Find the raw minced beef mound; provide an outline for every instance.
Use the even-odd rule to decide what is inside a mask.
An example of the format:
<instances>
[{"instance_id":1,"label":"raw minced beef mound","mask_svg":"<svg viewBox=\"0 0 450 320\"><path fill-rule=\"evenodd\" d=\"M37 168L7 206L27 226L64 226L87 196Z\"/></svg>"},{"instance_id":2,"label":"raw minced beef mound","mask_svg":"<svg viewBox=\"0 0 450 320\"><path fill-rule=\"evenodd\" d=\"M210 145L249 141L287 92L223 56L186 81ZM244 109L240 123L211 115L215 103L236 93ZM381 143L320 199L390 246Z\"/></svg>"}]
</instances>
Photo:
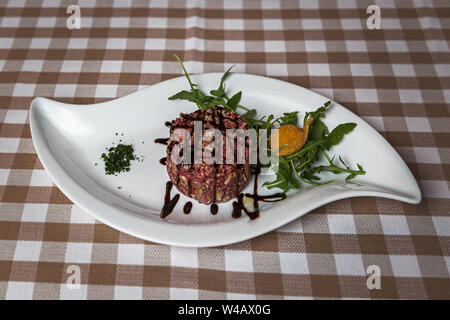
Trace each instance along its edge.
<instances>
[{"instance_id":1,"label":"raw minced beef mound","mask_svg":"<svg viewBox=\"0 0 450 320\"><path fill-rule=\"evenodd\" d=\"M247 130L248 126L241 116L234 112L229 112L217 105L207 110L198 110L189 114L180 114L180 117L172 121L167 150L167 171L172 182L181 193L193 198L199 202L206 204L226 202L237 197L246 185L250 177L249 152L248 141L245 148L237 148L237 140L234 141L234 150L228 150L234 160L232 164L226 164L226 129L238 129ZM171 159L171 152L178 152L181 158L180 150L183 144L189 141L183 141L184 136L179 134L178 128L186 129L190 133L192 147L194 138L194 121L202 121L202 133L211 128L220 130L222 134L223 146L223 152L216 155L220 150L213 150L214 137L207 137L203 134L202 147L197 149L204 155L205 150L214 157L222 157L222 164L211 163L212 159L204 158L201 163L197 164L192 161L188 164L183 163L177 164ZM244 159L244 164L238 164L236 159ZM244 155L237 155L237 151L246 153ZM193 160L193 151L191 155Z\"/></svg>"}]
</instances>

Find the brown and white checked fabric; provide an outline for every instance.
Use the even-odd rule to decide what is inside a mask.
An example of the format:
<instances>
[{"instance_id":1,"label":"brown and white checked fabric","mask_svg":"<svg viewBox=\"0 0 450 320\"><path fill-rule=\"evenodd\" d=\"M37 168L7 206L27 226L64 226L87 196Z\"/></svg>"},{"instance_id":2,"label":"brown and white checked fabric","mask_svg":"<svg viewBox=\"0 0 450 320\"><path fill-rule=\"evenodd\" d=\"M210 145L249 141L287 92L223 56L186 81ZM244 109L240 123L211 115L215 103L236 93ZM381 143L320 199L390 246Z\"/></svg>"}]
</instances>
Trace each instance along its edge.
<instances>
[{"instance_id":1,"label":"brown and white checked fabric","mask_svg":"<svg viewBox=\"0 0 450 320\"><path fill-rule=\"evenodd\" d=\"M449 214L450 148L449 110L450 96L450 1L340 1L169 1L47 1L0 1L0 299L191 298L195 299L324 298L450 298L450 218ZM181 74L173 53L180 55L192 73L222 71L234 63L238 71L275 77L312 89L339 102L369 122L396 148L418 179L424 198L420 206L376 198L348 199L329 204L274 232L239 244L209 249L182 249L139 240L99 223L71 203L49 179L34 151L28 121L28 111L32 97L43 96L71 103L93 103L114 98ZM66 29L67 7L75 2L81 7L81 30ZM381 30L368 30L366 7L375 3L381 7ZM366 268L378 264L382 273L380 290L368 290ZM66 285L70 265L81 268L81 289L69 289Z\"/></svg>"}]
</instances>

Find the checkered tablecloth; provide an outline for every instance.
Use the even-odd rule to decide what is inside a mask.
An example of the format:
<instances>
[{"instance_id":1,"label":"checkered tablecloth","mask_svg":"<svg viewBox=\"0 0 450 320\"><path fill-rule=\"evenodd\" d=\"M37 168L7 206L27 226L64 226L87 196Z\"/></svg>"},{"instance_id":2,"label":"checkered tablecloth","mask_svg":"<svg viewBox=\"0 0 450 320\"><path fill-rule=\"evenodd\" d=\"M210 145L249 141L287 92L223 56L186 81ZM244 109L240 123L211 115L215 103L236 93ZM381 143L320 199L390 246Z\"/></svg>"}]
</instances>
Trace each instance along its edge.
<instances>
[{"instance_id":1,"label":"checkered tablecloth","mask_svg":"<svg viewBox=\"0 0 450 320\"><path fill-rule=\"evenodd\" d=\"M218 299L235 298L253 299L342 298L450 298L450 207L449 192L450 170L450 52L450 1L355 1L201 1L49 1L0 0L0 299L29 298L39 299L168 298ZM172 53L178 53L192 73L223 71L234 63L237 71L264 75L289 81L320 93L342 104L369 122L391 143L407 163L420 184L424 199L419 206L378 198L347 199L324 206L284 227L252 240L220 248L186 249L146 242L119 232L98 222L70 202L52 182L43 168L33 148L28 119L28 110L33 97L42 96L70 103L93 103L118 97L180 74L180 68ZM66 8L75 2L81 8L81 29L68 30ZM381 29L368 29L366 8L373 3L381 9ZM377 265L381 272L381 289L367 289L367 267ZM78 267L82 278L80 288L71 288L65 283Z\"/></svg>"}]
</instances>

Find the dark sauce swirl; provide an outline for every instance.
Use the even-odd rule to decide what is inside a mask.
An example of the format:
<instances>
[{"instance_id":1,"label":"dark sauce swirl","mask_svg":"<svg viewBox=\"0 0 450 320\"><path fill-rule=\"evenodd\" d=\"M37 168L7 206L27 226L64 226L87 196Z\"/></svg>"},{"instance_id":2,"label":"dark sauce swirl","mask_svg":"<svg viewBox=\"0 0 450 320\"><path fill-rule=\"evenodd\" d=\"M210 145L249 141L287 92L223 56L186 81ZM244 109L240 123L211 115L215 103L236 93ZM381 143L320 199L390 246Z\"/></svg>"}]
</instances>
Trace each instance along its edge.
<instances>
[{"instance_id":1,"label":"dark sauce swirl","mask_svg":"<svg viewBox=\"0 0 450 320\"><path fill-rule=\"evenodd\" d=\"M232 216L234 218L240 218L242 215L242 207L237 200L232 203L233 207Z\"/></svg>"},{"instance_id":2,"label":"dark sauce swirl","mask_svg":"<svg viewBox=\"0 0 450 320\"><path fill-rule=\"evenodd\" d=\"M168 143L169 138L158 138L154 140L155 143L159 143L162 144L167 145Z\"/></svg>"},{"instance_id":3,"label":"dark sauce swirl","mask_svg":"<svg viewBox=\"0 0 450 320\"><path fill-rule=\"evenodd\" d=\"M180 194L176 194L171 200L170 196L171 190L174 184L170 181L169 180L166 184L166 189L164 201L164 204L161 210L160 217L163 219L169 215L171 214L177 203L180 197Z\"/></svg>"},{"instance_id":4,"label":"dark sauce swirl","mask_svg":"<svg viewBox=\"0 0 450 320\"><path fill-rule=\"evenodd\" d=\"M216 203L212 203L214 204L211 204L210 209L211 214L216 215L218 212L218 205Z\"/></svg>"},{"instance_id":5,"label":"dark sauce swirl","mask_svg":"<svg viewBox=\"0 0 450 320\"><path fill-rule=\"evenodd\" d=\"M254 185L253 190L253 194L249 193L240 193L238 197L238 201L233 202L233 206L232 217L237 218L241 217L243 210L251 220L258 218L260 214L259 202L275 202L283 200L287 197L284 193L274 193L276 194L261 196L263 195L258 195L258 177L260 173L260 166L256 166L252 168L252 173L255 174ZM253 199L253 210L251 211L247 209L243 203L244 196Z\"/></svg>"},{"instance_id":6,"label":"dark sauce swirl","mask_svg":"<svg viewBox=\"0 0 450 320\"><path fill-rule=\"evenodd\" d=\"M184 215L185 214L189 214L191 212L192 206L192 202L188 201L189 202L186 202L183 208Z\"/></svg>"}]
</instances>

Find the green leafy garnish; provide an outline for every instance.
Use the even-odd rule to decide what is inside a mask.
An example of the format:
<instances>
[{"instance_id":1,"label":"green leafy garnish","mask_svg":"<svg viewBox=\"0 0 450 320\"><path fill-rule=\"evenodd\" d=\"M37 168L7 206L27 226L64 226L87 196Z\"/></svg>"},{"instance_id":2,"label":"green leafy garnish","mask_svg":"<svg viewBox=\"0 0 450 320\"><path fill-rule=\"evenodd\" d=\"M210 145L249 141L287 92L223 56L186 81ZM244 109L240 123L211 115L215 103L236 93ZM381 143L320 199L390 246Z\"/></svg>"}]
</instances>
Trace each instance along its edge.
<instances>
[{"instance_id":1,"label":"green leafy garnish","mask_svg":"<svg viewBox=\"0 0 450 320\"><path fill-rule=\"evenodd\" d=\"M283 112L283 116L278 119L279 124L282 125L292 124L296 125L298 120L297 117L298 111L294 111L296 112L284 113Z\"/></svg>"},{"instance_id":2,"label":"green leafy garnish","mask_svg":"<svg viewBox=\"0 0 450 320\"><path fill-rule=\"evenodd\" d=\"M240 90L239 92L232 96L228 101L228 106L232 108L236 108L241 98L242 93Z\"/></svg>"},{"instance_id":3,"label":"green leafy garnish","mask_svg":"<svg viewBox=\"0 0 450 320\"><path fill-rule=\"evenodd\" d=\"M231 73L232 72L230 72L233 67L232 65L223 75L221 78L220 84L218 89L215 90L211 90L210 93L213 96L220 98L227 95L225 93L224 82Z\"/></svg>"},{"instance_id":4,"label":"green leafy garnish","mask_svg":"<svg viewBox=\"0 0 450 320\"><path fill-rule=\"evenodd\" d=\"M303 121L303 128L311 117L312 121L309 125L308 135L306 143L300 151L285 157L280 156L278 162L278 169L275 180L263 184L267 189L278 188L285 192L291 189L299 189L299 181L314 185L328 184L334 180L322 181L319 175L323 172L331 172L335 174L347 173L346 181L350 180L359 175L364 175L366 171L357 163L357 169L351 169L339 155L339 163L334 161L334 157L330 159L326 152L341 142L345 135L349 134L356 127L356 123L346 123L337 125L331 132L322 120L326 111L331 106L331 101L327 101L324 105L311 112L306 112ZM271 130L277 126L292 124L297 125L298 111L284 113L279 117L270 115L258 118L256 110L247 108L240 104L242 92L240 91L232 95L227 94L225 84L226 79L230 76L232 67L227 70L221 78L218 88L210 91L208 95L204 94L191 80L180 58L175 55L181 66L190 86L191 91L183 90L170 97L169 100L186 100L194 103L202 110L206 110L218 104L228 111L238 112L242 108L241 116L252 129L266 129L266 135L257 139L269 139ZM323 157L328 161L327 165L315 165ZM276 150L267 150L269 158Z\"/></svg>"},{"instance_id":5,"label":"green leafy garnish","mask_svg":"<svg viewBox=\"0 0 450 320\"><path fill-rule=\"evenodd\" d=\"M304 124L311 117L314 119L310 125L309 136L305 146L299 151L291 155L284 157L287 162L290 163L291 172L299 179L304 182L309 184L318 185L329 183L334 180L322 181L318 174L327 171L335 174L348 173L346 181L350 180L360 175L366 174L361 166L357 164L358 170L351 169L339 156L341 167L334 162L334 157L330 159L325 151L340 143L346 134L350 133L356 127L356 123L348 123L340 124L330 132L328 128L322 120L324 113L330 105L329 101L313 112L307 112L304 118ZM328 165L313 166L320 160L323 155L328 162ZM274 182L281 179L283 176L278 177ZM287 182L283 184L279 181L280 185L285 185ZM271 185L272 181L266 184Z\"/></svg>"},{"instance_id":6,"label":"green leafy garnish","mask_svg":"<svg viewBox=\"0 0 450 320\"><path fill-rule=\"evenodd\" d=\"M330 133L326 136L326 142L327 150L332 146L339 144L345 135L349 133L356 127L356 123L345 123L339 125Z\"/></svg>"},{"instance_id":7,"label":"green leafy garnish","mask_svg":"<svg viewBox=\"0 0 450 320\"><path fill-rule=\"evenodd\" d=\"M180 58L175 54L175 57L179 62L187 79L190 86L191 90L192 97L191 97L187 100L195 102L200 109L203 109L199 99L199 95L198 92L199 90L194 88L196 85L192 83L192 82ZM170 100L174 100L173 96L168 99ZM181 94L179 93L174 96Z\"/></svg>"},{"instance_id":8,"label":"green leafy garnish","mask_svg":"<svg viewBox=\"0 0 450 320\"><path fill-rule=\"evenodd\" d=\"M279 157L277 176L275 180L271 182L266 182L262 185L269 189L278 188L286 192L290 189L297 189L299 186L299 184L295 177L292 173L291 168L288 161L283 157Z\"/></svg>"},{"instance_id":9,"label":"green leafy garnish","mask_svg":"<svg viewBox=\"0 0 450 320\"><path fill-rule=\"evenodd\" d=\"M231 73L232 66L224 73L222 77L218 88L210 91L210 95L204 94L201 90L197 88L197 85L192 82L185 68L183 63L179 57L176 54L175 57L179 62L188 81L191 91L183 90L175 94L168 99L171 100L186 100L195 103L199 109L203 110L207 110L215 105L220 105L224 107L227 111L235 111L238 107L244 110L248 111L248 109L238 104L243 93L239 92L229 98L225 91L224 83L227 78Z\"/></svg>"},{"instance_id":10,"label":"green leafy garnish","mask_svg":"<svg viewBox=\"0 0 450 320\"><path fill-rule=\"evenodd\" d=\"M328 128L320 119L320 118L315 119L313 122L310 127L309 134L309 138L312 140L321 140L325 138L325 136L329 134Z\"/></svg>"},{"instance_id":11,"label":"green leafy garnish","mask_svg":"<svg viewBox=\"0 0 450 320\"><path fill-rule=\"evenodd\" d=\"M320 118L324 117L324 113L331 103L331 101L327 101L324 105L313 112L306 112L304 117L303 126L305 125L309 117L311 117L316 120Z\"/></svg>"},{"instance_id":12,"label":"green leafy garnish","mask_svg":"<svg viewBox=\"0 0 450 320\"><path fill-rule=\"evenodd\" d=\"M170 97L169 96L169 100L187 100L195 103L198 101L198 97L193 92L189 91L183 90L174 95Z\"/></svg>"}]
</instances>

